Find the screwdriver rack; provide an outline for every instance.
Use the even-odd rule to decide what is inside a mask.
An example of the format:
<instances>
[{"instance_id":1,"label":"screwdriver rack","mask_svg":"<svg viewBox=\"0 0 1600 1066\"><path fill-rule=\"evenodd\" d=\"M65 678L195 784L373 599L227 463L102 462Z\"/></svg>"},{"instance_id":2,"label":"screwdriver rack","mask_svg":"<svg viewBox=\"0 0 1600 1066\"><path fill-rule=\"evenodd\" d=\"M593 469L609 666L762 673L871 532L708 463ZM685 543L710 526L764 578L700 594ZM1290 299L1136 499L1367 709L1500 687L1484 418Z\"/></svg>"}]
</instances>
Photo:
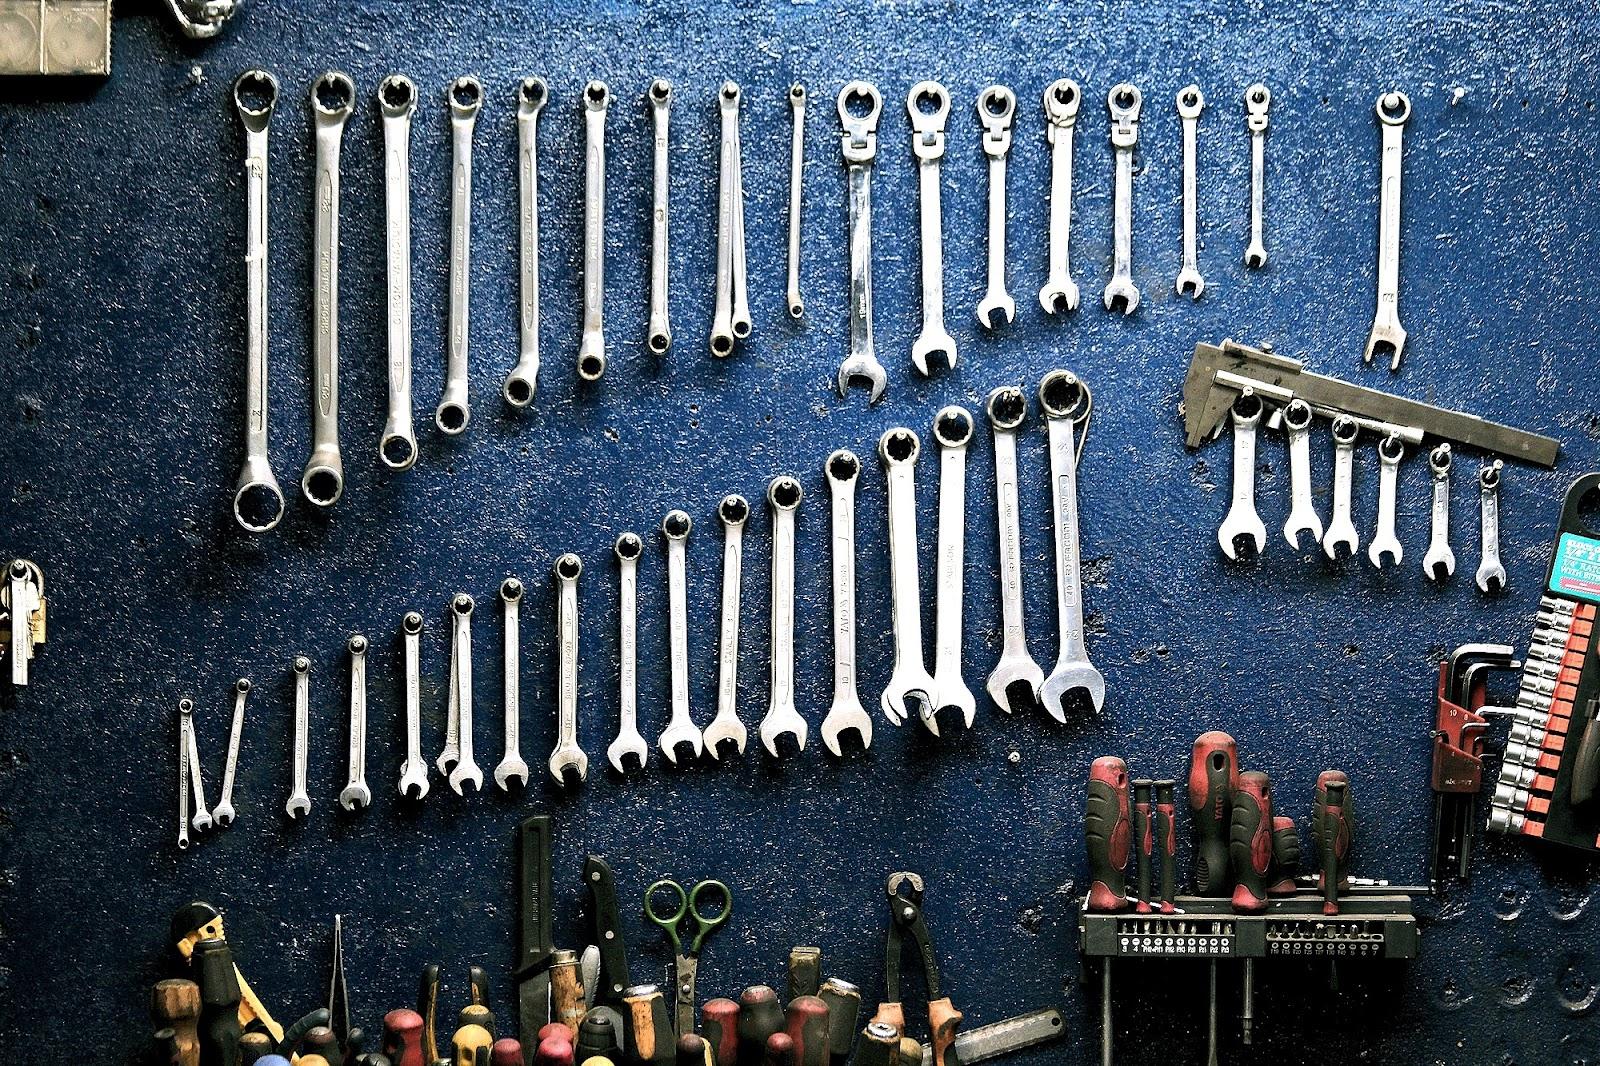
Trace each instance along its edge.
<instances>
[{"instance_id":1,"label":"screwdriver rack","mask_svg":"<svg viewBox=\"0 0 1600 1066\"><path fill-rule=\"evenodd\" d=\"M1400 893L1342 895L1338 916L1324 916L1322 893L1304 890L1291 897L1274 898L1264 914L1240 914L1233 911L1229 899L1177 896L1175 913L1098 913L1079 907L1079 954L1087 958L1181 958L1242 959L1300 957L1415 959L1419 951L1420 933L1410 897Z\"/></svg>"}]
</instances>

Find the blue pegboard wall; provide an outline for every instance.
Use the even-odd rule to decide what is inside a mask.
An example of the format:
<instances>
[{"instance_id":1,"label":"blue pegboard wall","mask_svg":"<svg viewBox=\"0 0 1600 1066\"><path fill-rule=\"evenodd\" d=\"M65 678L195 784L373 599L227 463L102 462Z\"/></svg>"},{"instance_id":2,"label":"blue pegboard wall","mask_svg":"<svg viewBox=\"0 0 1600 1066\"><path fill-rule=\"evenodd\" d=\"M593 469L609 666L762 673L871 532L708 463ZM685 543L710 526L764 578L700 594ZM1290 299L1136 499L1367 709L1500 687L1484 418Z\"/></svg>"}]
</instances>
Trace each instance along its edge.
<instances>
[{"instance_id":1,"label":"blue pegboard wall","mask_svg":"<svg viewBox=\"0 0 1600 1066\"><path fill-rule=\"evenodd\" d=\"M671 961L633 906L653 878L719 876L735 887L735 918L705 951L702 997L778 980L790 944L821 944L827 970L881 994L882 875L920 869L949 991L973 1025L1053 1002L1068 1010L1069 1041L1020 1061L1092 1062L1097 1034L1075 958L1083 779L1092 756L1119 752L1144 776L1181 775L1195 733L1226 728L1305 828L1316 772L1348 769L1361 809L1356 873L1418 882L1428 846L1427 750L1436 659L1471 639L1525 641L1564 485L1596 462L1598 372L1587 355L1597 302L1596 23L1584 8L1380 5L647 4L434 5L247 0L221 41L194 47L151 10L117 19L115 74L96 90L0 85L0 226L5 548L46 568L52 616L31 689L0 692L0 1038L69 1061L128 1061L143 1047L147 985L162 974L167 913L194 896L222 906L245 974L279 1014L297 1016L325 990L330 919L343 913L353 1005L365 1025L411 999L422 962L444 961L453 1005L472 961L496 974L495 1008L511 1018L513 825L533 810L557 816L558 942L581 939L580 856L603 851L617 868L637 979ZM1090 653L1110 682L1104 714L1057 728L1038 713L1007 719L982 702L974 731L941 741L879 721L870 755L834 762L814 739L831 688L824 455L846 445L867 460L860 493L860 677L873 710L891 658L882 481L872 449L891 424L927 432L934 411L1059 366L1081 373L1097 399L1080 475ZM1262 338L1328 372L1563 438L1560 470L1510 469L1503 501L1510 593L1487 600L1470 587L1476 525L1468 457L1458 464L1455 540L1464 571L1440 590L1420 576L1429 501L1424 462L1413 455L1401 473L1402 570L1328 566L1274 542L1259 563L1226 566L1214 543L1227 498L1227 444L1185 452L1175 405L1195 341ZM1474 885L1436 910L1417 965L1325 995L1323 972L1286 968L1261 992L1252 1062L1583 1063L1600 1054L1590 1013L1600 979L1592 866L1492 840L1481 846ZM655 527L672 506L691 512L692 706L702 723L713 709L722 493L760 497L778 472L800 477L799 700L814 736L805 754L775 765L757 756L621 781L600 768L616 712L615 535L641 532L641 716L652 739L666 719L664 554ZM274 71L284 88L271 136L272 460L289 489L308 453L310 82L327 67L351 73L361 96L344 141L341 365L346 497L327 515L295 498L274 534L243 536L228 510L239 454L244 309L242 147L228 86L252 65ZM477 742L486 769L498 756L500 679L495 587L507 573L524 577L524 752L541 764L553 736L550 562L566 549L583 556L581 715L591 779L576 791L454 797L439 779L420 809L399 803L399 617L424 611L424 731L430 758L442 739L449 594L477 596ZM423 90L412 141L418 466L395 476L376 461L384 397L382 138L372 93L397 70ZM851 77L873 80L886 96L874 193L876 326L890 392L878 408L830 389L846 344L844 187L833 98ZM476 139L471 429L453 441L433 431L445 318L449 79L470 71L487 87ZM944 180L947 315L962 365L922 382L907 363L919 317L915 177L903 94L921 78L942 79L954 96ZM516 353L515 84L530 72L551 83L540 143L545 373L532 412L505 410L497 390ZM718 82L741 83L753 336L734 359L710 359ZM1401 312L1412 337L1400 375L1360 366L1373 304L1378 148L1373 100L1391 86L1408 91ZM612 367L596 388L576 381L581 244L581 85L594 76L610 83L606 315ZM238 824L180 855L173 844L174 705L192 694L211 795L220 774L234 676L255 680L237 785ZM983 286L984 165L972 103L997 78L1020 97L1010 169L1010 278L1019 320L990 338L971 319ZM1060 75L1081 82L1072 257L1085 308L1051 321L1034 298L1045 273L1048 163L1039 94ZM1133 266L1145 303L1126 320L1097 305L1109 267L1111 166L1103 95L1120 79L1144 90ZM659 361L646 352L650 144L643 90L659 74L676 86L671 150L673 351ZM1153 966L1121 977L1119 1062L1194 1060L1203 1055L1204 1002ZM981 428L970 458L965 676L976 693L998 652L991 448ZM1042 424L1034 415L1020 441L1028 618L1035 657L1054 659L1054 608ZM1177 298L1181 140L1172 98L1194 80L1210 100L1199 131L1203 301ZM345 740L345 636L373 639L368 813L339 812ZM802 324L783 312L790 82L809 86ZM752 723L766 702L768 518L758 503L748 539L740 703ZM1259 78L1275 95L1267 151L1269 267L1246 272L1248 153L1241 94ZM313 658L312 817L287 824L291 656ZM1262 515L1273 529L1288 509L1281 440L1270 435L1261 455ZM919 522L931 542L937 465L930 447L920 466ZM1364 538L1374 515L1377 465L1364 452L1356 486ZM1313 440L1319 505L1326 515L1330 450L1324 426Z\"/></svg>"}]
</instances>

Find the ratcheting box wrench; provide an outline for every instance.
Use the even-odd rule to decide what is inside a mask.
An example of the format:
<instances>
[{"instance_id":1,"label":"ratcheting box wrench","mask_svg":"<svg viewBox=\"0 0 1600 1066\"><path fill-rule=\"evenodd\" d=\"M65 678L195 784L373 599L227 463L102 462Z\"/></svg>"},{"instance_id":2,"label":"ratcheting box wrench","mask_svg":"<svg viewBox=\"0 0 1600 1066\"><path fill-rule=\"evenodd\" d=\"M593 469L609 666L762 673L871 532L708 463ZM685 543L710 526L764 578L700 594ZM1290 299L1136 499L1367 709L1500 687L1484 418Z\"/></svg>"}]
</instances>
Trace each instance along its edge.
<instances>
[{"instance_id":1,"label":"ratcheting box wrench","mask_svg":"<svg viewBox=\"0 0 1600 1066\"><path fill-rule=\"evenodd\" d=\"M404 697L407 755L402 765L398 786L399 793L407 799L420 800L425 797L429 789L427 762L422 755L420 733L420 636L423 625L423 617L419 612L409 611L403 617L401 625L404 650Z\"/></svg>"},{"instance_id":2,"label":"ratcheting box wrench","mask_svg":"<svg viewBox=\"0 0 1600 1066\"><path fill-rule=\"evenodd\" d=\"M982 130L982 147L988 162L987 249L987 291L975 310L979 325L990 332L998 327L997 315L1007 324L1015 319L1015 302L1006 288L1006 223L1007 219L1006 172L1016 101L1013 91L1003 85L992 85L980 92L976 106L977 114Z\"/></svg>"},{"instance_id":3,"label":"ratcheting box wrench","mask_svg":"<svg viewBox=\"0 0 1600 1066\"><path fill-rule=\"evenodd\" d=\"M1206 284L1198 268L1197 237L1197 135L1198 123L1205 105L1205 100L1198 86L1191 84L1180 90L1176 98L1176 107L1182 124L1183 158L1182 262L1175 284L1177 295L1187 295L1197 301L1203 293Z\"/></svg>"},{"instance_id":4,"label":"ratcheting box wrench","mask_svg":"<svg viewBox=\"0 0 1600 1066\"><path fill-rule=\"evenodd\" d=\"M1054 82L1045 89L1043 104L1047 122L1046 132L1051 154L1051 184L1049 214L1049 276L1039 295L1041 306L1049 314L1077 310L1080 300L1080 290L1071 277L1069 248L1071 227L1073 173L1073 141L1075 124L1081 102L1081 92L1077 83L1068 77Z\"/></svg>"},{"instance_id":5,"label":"ratcheting box wrench","mask_svg":"<svg viewBox=\"0 0 1600 1066\"><path fill-rule=\"evenodd\" d=\"M951 709L958 711L967 730L973 726L976 703L962 676L962 603L964 588L964 545L966 452L976 427L971 414L961 406L947 406L935 415L932 433L940 448L940 481L938 511L934 690L931 694L935 713Z\"/></svg>"},{"instance_id":6,"label":"ratcheting box wrench","mask_svg":"<svg viewBox=\"0 0 1600 1066\"><path fill-rule=\"evenodd\" d=\"M672 342L669 314L669 125L672 86L666 79L658 77L651 82L646 96L651 111L653 132L653 152L651 281L647 344L652 353L658 356L667 354Z\"/></svg>"},{"instance_id":7,"label":"ratcheting box wrench","mask_svg":"<svg viewBox=\"0 0 1600 1066\"><path fill-rule=\"evenodd\" d=\"M741 92L737 84L727 80L719 89L721 140L719 156L718 227L715 312L710 338L710 350L715 357L732 355L735 343L749 338L752 327L748 304L742 176L742 154L739 129Z\"/></svg>"},{"instance_id":8,"label":"ratcheting box wrench","mask_svg":"<svg viewBox=\"0 0 1600 1066\"><path fill-rule=\"evenodd\" d=\"M910 353L913 366L925 377L930 374L928 356L943 355L947 366L953 369L957 361L956 346L944 323L943 298L942 215L940 181L941 162L946 150L945 126L950 107L950 97L944 86L932 81L924 81L912 86L906 104L913 130L913 150L918 167L922 302L922 327Z\"/></svg>"},{"instance_id":9,"label":"ratcheting box wrench","mask_svg":"<svg viewBox=\"0 0 1600 1066\"><path fill-rule=\"evenodd\" d=\"M355 90L352 80L342 72L331 71L318 78L311 90L316 142L312 308L313 326L312 376L312 450L302 475L302 493L315 505L328 508L337 502L343 491L342 459L338 436L338 283L340 187L340 154L343 131L354 106Z\"/></svg>"},{"instance_id":10,"label":"ratcheting box wrench","mask_svg":"<svg viewBox=\"0 0 1600 1066\"><path fill-rule=\"evenodd\" d=\"M692 527L692 520L686 512L674 509L664 517L661 528L666 539L669 612L669 664L671 684L671 715L668 725L658 739L659 748L671 764L677 765L679 748L689 748L696 760L703 753L703 735L693 721L689 705L686 541Z\"/></svg>"},{"instance_id":11,"label":"ratcheting box wrench","mask_svg":"<svg viewBox=\"0 0 1600 1066\"><path fill-rule=\"evenodd\" d=\"M1374 321L1364 350L1364 361L1370 365L1379 349L1386 348L1392 351L1390 371L1399 370L1407 335L1400 323L1398 312L1403 130L1411 114L1410 100L1403 92L1391 91L1379 96L1375 109L1382 130L1377 277L1377 301Z\"/></svg>"},{"instance_id":12,"label":"ratcheting box wrench","mask_svg":"<svg viewBox=\"0 0 1600 1066\"><path fill-rule=\"evenodd\" d=\"M586 85L583 96L585 128L584 245L582 333L577 365L579 377L586 381L597 381L603 376L606 366L603 308L604 289L605 125L611 97L605 82L593 80Z\"/></svg>"},{"instance_id":13,"label":"ratcheting box wrench","mask_svg":"<svg viewBox=\"0 0 1600 1066\"><path fill-rule=\"evenodd\" d=\"M409 147L411 124L417 101L416 87L409 78L398 74L385 78L376 94L382 118L385 167L387 351L388 363L388 415L379 443L379 458L390 470L405 470L414 465L418 450L414 431L412 369L410 186Z\"/></svg>"},{"instance_id":14,"label":"ratcheting box wrench","mask_svg":"<svg viewBox=\"0 0 1600 1066\"><path fill-rule=\"evenodd\" d=\"M618 774L626 774L631 768L643 770L648 758L648 746L637 726L637 566L643 547L641 538L633 532L623 532L614 542L614 551L619 567L619 731L607 750L608 761Z\"/></svg>"},{"instance_id":15,"label":"ratcheting box wrench","mask_svg":"<svg viewBox=\"0 0 1600 1066\"><path fill-rule=\"evenodd\" d=\"M1132 314L1139 304L1140 295L1131 275L1132 233L1132 198L1134 154L1137 148L1142 95L1132 83L1119 83L1110 89L1107 100L1111 123L1110 139L1114 151L1115 169L1113 247L1114 273L1103 293L1103 304L1108 311L1120 308L1124 314Z\"/></svg>"},{"instance_id":16,"label":"ratcheting box wrench","mask_svg":"<svg viewBox=\"0 0 1600 1066\"><path fill-rule=\"evenodd\" d=\"M1244 255L1244 263L1253 270L1266 266L1268 255L1264 242L1264 149L1266 136L1269 126L1270 90L1263 83L1254 83L1246 90L1245 97L1247 124L1251 137L1251 185L1250 240Z\"/></svg>"},{"instance_id":17,"label":"ratcheting box wrench","mask_svg":"<svg viewBox=\"0 0 1600 1066\"><path fill-rule=\"evenodd\" d=\"M804 314L804 306L800 286L802 188L805 120L807 93L803 83L794 83L788 91L792 125L788 225L788 251L787 306L790 317L798 321Z\"/></svg>"},{"instance_id":18,"label":"ratcheting box wrench","mask_svg":"<svg viewBox=\"0 0 1600 1066\"><path fill-rule=\"evenodd\" d=\"M903 724L909 713L908 703L915 702L920 719L933 735L940 735L933 698L936 687L933 678L927 672L924 661L917 550L914 467L920 452L920 440L911 429L899 427L885 431L877 445L880 459L886 470L888 528L894 661L891 676L879 700L886 717L895 725Z\"/></svg>"},{"instance_id":19,"label":"ratcheting box wrench","mask_svg":"<svg viewBox=\"0 0 1600 1066\"><path fill-rule=\"evenodd\" d=\"M530 775L529 767L520 753L520 604L525 591L522 581L508 576L501 585L503 645L504 741L503 757L493 772L493 778L500 789L509 793L511 780L516 780L519 785L526 786Z\"/></svg>"},{"instance_id":20,"label":"ratcheting box wrench","mask_svg":"<svg viewBox=\"0 0 1600 1066\"><path fill-rule=\"evenodd\" d=\"M1037 704L1045 675L1028 650L1024 623L1022 558L1016 441L1016 433L1026 416L1027 402L1025 392L1018 386L1001 386L989 394L985 409L991 425L994 451L1000 591L1003 626L1003 651L1000 659L987 678L986 688L994 704L1009 715L1030 704Z\"/></svg>"},{"instance_id":21,"label":"ratcheting box wrench","mask_svg":"<svg viewBox=\"0 0 1600 1066\"><path fill-rule=\"evenodd\" d=\"M831 494L831 575L834 654L834 689L832 702L819 730L825 746L836 758L843 754L841 739L846 732L856 732L863 750L870 748L872 737L872 721L859 699L857 687L856 652L855 505L855 491L861 468L860 459L852 452L841 448L829 455L823 466Z\"/></svg>"},{"instance_id":22,"label":"ratcheting box wrench","mask_svg":"<svg viewBox=\"0 0 1600 1066\"><path fill-rule=\"evenodd\" d=\"M848 176L850 293L849 354L838 368L837 389L843 397L853 381L865 382L869 388L869 403L874 404L881 400L887 384L886 372L874 351L871 267L872 257L871 176L877 149L876 128L882 109L882 97L876 87L864 81L847 82L838 96L837 108L842 128L841 149Z\"/></svg>"},{"instance_id":23,"label":"ratcheting box wrench","mask_svg":"<svg viewBox=\"0 0 1600 1066\"><path fill-rule=\"evenodd\" d=\"M720 759L720 748L725 743L732 744L741 756L747 742L747 729L737 714L737 671L742 585L743 531L751 510L748 501L738 494L729 494L719 502L718 514L724 530L724 543L718 663L718 705L716 715L703 732L704 749L714 758Z\"/></svg>"},{"instance_id":24,"label":"ratcheting box wrench","mask_svg":"<svg viewBox=\"0 0 1600 1066\"><path fill-rule=\"evenodd\" d=\"M447 93L452 133L449 296L449 312L446 377L442 398L435 411L435 423L443 433L455 435L464 431L471 418L468 388L468 353L470 333L470 267L473 139L476 118L482 104L483 90L476 77L462 76L453 81Z\"/></svg>"},{"instance_id":25,"label":"ratcheting box wrench","mask_svg":"<svg viewBox=\"0 0 1600 1066\"><path fill-rule=\"evenodd\" d=\"M1040 699L1048 713L1059 722L1065 722L1064 699L1073 690L1084 690L1096 713L1103 707L1105 680L1089 659L1084 638L1077 489L1077 469L1094 404L1088 387L1070 372L1058 370L1046 374L1039 387L1039 401L1046 418L1052 482L1060 649L1056 666L1041 686Z\"/></svg>"},{"instance_id":26,"label":"ratcheting box wrench","mask_svg":"<svg viewBox=\"0 0 1600 1066\"><path fill-rule=\"evenodd\" d=\"M795 562L796 512L803 496L801 485L792 476L780 475L769 483L767 498L772 517L772 532L770 630L771 647L768 709L758 727L758 734L767 753L774 758L780 757L779 739L787 735L793 738L799 750L804 750L807 738L807 724L796 708L794 694Z\"/></svg>"},{"instance_id":27,"label":"ratcheting box wrench","mask_svg":"<svg viewBox=\"0 0 1600 1066\"><path fill-rule=\"evenodd\" d=\"M193 701L186 697L179 701L181 751L180 749L180 763L187 768L186 774L180 769L180 779L186 778L189 787L188 794L192 799L193 809L187 822L197 833L210 829L214 823L205 801L197 743L193 722Z\"/></svg>"},{"instance_id":28,"label":"ratcheting box wrench","mask_svg":"<svg viewBox=\"0 0 1600 1066\"><path fill-rule=\"evenodd\" d=\"M582 563L577 555L569 552L556 559L554 570L558 583L556 635L558 656L557 716L557 742L548 763L549 772L557 784L567 784L572 778L581 783L587 776L587 758L578 741L578 673L579 669L578 630L578 579L582 571Z\"/></svg>"},{"instance_id":29,"label":"ratcheting box wrench","mask_svg":"<svg viewBox=\"0 0 1600 1066\"><path fill-rule=\"evenodd\" d=\"M372 793L365 780L367 716L366 655L368 647L367 639L362 634L353 634L346 643L350 656L350 681L347 783L339 797L340 806L347 812L370 806Z\"/></svg>"},{"instance_id":30,"label":"ratcheting box wrench","mask_svg":"<svg viewBox=\"0 0 1600 1066\"><path fill-rule=\"evenodd\" d=\"M537 75L523 78L517 89L519 229L519 359L503 383L502 394L507 403L519 408L528 407L535 398L540 365L539 234L537 143L538 119L548 100L548 84Z\"/></svg>"}]
</instances>

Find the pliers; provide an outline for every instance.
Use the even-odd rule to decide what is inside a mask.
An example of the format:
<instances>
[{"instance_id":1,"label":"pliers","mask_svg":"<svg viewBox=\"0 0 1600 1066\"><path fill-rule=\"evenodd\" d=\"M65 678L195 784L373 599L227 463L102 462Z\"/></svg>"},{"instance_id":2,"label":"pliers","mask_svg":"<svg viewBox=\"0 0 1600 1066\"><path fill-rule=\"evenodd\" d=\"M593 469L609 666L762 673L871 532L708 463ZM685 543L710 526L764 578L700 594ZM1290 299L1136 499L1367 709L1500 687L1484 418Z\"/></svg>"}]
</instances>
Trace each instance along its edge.
<instances>
[{"instance_id":1,"label":"pliers","mask_svg":"<svg viewBox=\"0 0 1600 1066\"><path fill-rule=\"evenodd\" d=\"M885 982L886 999L879 1006L873 1020L890 1025L905 1036L905 1015L899 987L903 938L908 931L920 953L927 987L928 1013L934 1066L960 1066L954 1045L957 1029L963 1017L948 997L940 994L938 966L921 908L925 883L919 874L903 871L890 874L886 887L891 919L886 939Z\"/></svg>"}]
</instances>

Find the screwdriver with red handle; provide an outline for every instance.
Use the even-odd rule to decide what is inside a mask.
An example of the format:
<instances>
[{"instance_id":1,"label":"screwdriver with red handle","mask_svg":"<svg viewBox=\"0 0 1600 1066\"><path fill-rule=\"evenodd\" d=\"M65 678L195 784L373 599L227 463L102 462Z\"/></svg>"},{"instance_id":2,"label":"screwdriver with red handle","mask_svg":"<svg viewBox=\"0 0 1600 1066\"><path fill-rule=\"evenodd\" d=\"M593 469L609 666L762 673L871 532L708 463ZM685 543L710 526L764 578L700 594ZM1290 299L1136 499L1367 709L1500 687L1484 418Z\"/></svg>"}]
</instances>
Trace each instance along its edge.
<instances>
[{"instance_id":1,"label":"screwdriver with red handle","mask_svg":"<svg viewBox=\"0 0 1600 1066\"><path fill-rule=\"evenodd\" d=\"M1125 891L1125 872L1130 850L1129 784L1127 767L1122 758L1105 756L1093 760L1087 791L1085 829L1091 883L1086 902L1089 911L1106 913L1126 910L1129 904Z\"/></svg>"},{"instance_id":2,"label":"screwdriver with red handle","mask_svg":"<svg viewBox=\"0 0 1600 1066\"><path fill-rule=\"evenodd\" d=\"M1153 798L1154 782L1149 779L1137 779L1131 782L1133 792L1134 846L1136 865L1136 897L1135 910L1139 913L1151 913L1153 844L1154 829L1153 822Z\"/></svg>"},{"instance_id":3,"label":"screwdriver with red handle","mask_svg":"<svg viewBox=\"0 0 1600 1066\"><path fill-rule=\"evenodd\" d=\"M1331 916L1339 913L1339 894L1349 888L1349 855L1353 840L1354 822L1353 801L1350 793L1348 776L1342 771L1328 770L1319 775L1316 789L1313 834L1319 865L1319 884L1324 896L1324 913Z\"/></svg>"},{"instance_id":4,"label":"screwdriver with red handle","mask_svg":"<svg viewBox=\"0 0 1600 1066\"><path fill-rule=\"evenodd\" d=\"M1232 908L1238 913L1259 913L1266 910L1268 902L1267 894L1273 859L1273 820L1270 783L1267 774L1253 771L1240 774L1233 795L1233 808L1230 832L1230 857L1237 879L1232 898Z\"/></svg>"},{"instance_id":5,"label":"screwdriver with red handle","mask_svg":"<svg viewBox=\"0 0 1600 1066\"><path fill-rule=\"evenodd\" d=\"M1175 913L1176 852L1175 833L1175 782L1171 778L1154 781L1155 798L1154 807L1154 836L1161 853L1159 878L1160 912L1166 914Z\"/></svg>"},{"instance_id":6,"label":"screwdriver with red handle","mask_svg":"<svg viewBox=\"0 0 1600 1066\"><path fill-rule=\"evenodd\" d=\"M1194 892L1197 896L1226 898L1233 889L1229 874L1229 838L1232 815L1233 793L1239 780L1237 745L1233 737L1221 731L1210 731L1197 738L1193 744L1188 789L1188 800L1195 836Z\"/></svg>"}]
</instances>

